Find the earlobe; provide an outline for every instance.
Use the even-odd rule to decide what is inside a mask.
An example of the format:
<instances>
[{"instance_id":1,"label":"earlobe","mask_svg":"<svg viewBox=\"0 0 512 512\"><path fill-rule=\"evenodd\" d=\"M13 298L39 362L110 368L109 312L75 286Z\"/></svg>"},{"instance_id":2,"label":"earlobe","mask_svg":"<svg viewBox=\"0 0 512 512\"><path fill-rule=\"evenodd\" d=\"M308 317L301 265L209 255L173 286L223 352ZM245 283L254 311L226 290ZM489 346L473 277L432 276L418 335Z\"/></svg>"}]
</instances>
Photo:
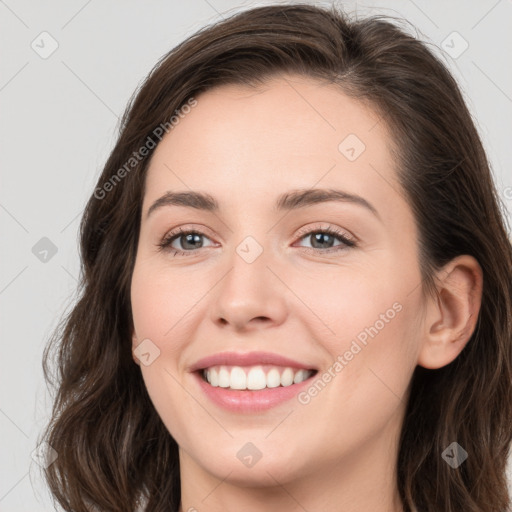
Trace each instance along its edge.
<instances>
[{"instance_id":1,"label":"earlobe","mask_svg":"<svg viewBox=\"0 0 512 512\"><path fill-rule=\"evenodd\" d=\"M418 365L430 369L438 369L452 362L464 348L475 330L480 310L483 286L483 272L476 259L468 255L462 255L451 261L440 270L437 277L438 296L429 300L425 317L423 340L418 359Z\"/></svg>"}]
</instances>

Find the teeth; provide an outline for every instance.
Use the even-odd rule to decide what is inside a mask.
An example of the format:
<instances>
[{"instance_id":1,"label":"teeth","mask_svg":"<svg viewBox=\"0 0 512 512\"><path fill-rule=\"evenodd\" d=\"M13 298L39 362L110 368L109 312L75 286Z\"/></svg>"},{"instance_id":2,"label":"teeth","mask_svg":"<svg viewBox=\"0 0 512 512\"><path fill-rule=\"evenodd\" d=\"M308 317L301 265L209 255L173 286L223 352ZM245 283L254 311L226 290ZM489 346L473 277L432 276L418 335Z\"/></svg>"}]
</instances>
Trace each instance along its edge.
<instances>
[{"instance_id":1,"label":"teeth","mask_svg":"<svg viewBox=\"0 0 512 512\"><path fill-rule=\"evenodd\" d=\"M293 384L294 376L293 370L290 368L286 368L281 375L281 385L284 386L288 386L292 384Z\"/></svg>"},{"instance_id":2,"label":"teeth","mask_svg":"<svg viewBox=\"0 0 512 512\"><path fill-rule=\"evenodd\" d=\"M217 372L211 372L208 376L210 384L215 387L219 386L219 373Z\"/></svg>"},{"instance_id":3,"label":"teeth","mask_svg":"<svg viewBox=\"0 0 512 512\"><path fill-rule=\"evenodd\" d=\"M261 367L254 367L250 369L250 370L247 376L247 389L253 390L257 390L265 388L267 384L266 381L266 375ZM234 371L236 367L232 369L232 373Z\"/></svg>"},{"instance_id":4,"label":"teeth","mask_svg":"<svg viewBox=\"0 0 512 512\"><path fill-rule=\"evenodd\" d=\"M241 367L233 367L231 371L230 378L230 388L240 390L247 389L246 383L247 385L247 377L244 371Z\"/></svg>"},{"instance_id":5,"label":"teeth","mask_svg":"<svg viewBox=\"0 0 512 512\"><path fill-rule=\"evenodd\" d=\"M279 371L275 368L273 368L267 373L266 380L266 385L268 388L272 388L277 387L281 385L281 380Z\"/></svg>"},{"instance_id":6,"label":"teeth","mask_svg":"<svg viewBox=\"0 0 512 512\"><path fill-rule=\"evenodd\" d=\"M262 366L256 366L248 368L244 368L237 366L230 367L222 366L217 366L203 370L203 375L208 382L214 387L230 388L236 390L258 390L266 388L274 388L280 386L285 387L302 382L311 376L315 372L304 369L296 370L289 367L282 369L275 367L267 368L267 372Z\"/></svg>"},{"instance_id":7,"label":"teeth","mask_svg":"<svg viewBox=\"0 0 512 512\"><path fill-rule=\"evenodd\" d=\"M295 373L293 382L295 383L293 384L297 384L304 381L305 380L310 376L308 371L306 370L299 370L299 371Z\"/></svg>"},{"instance_id":8,"label":"teeth","mask_svg":"<svg viewBox=\"0 0 512 512\"><path fill-rule=\"evenodd\" d=\"M226 388L230 386L230 375L226 368L224 367L219 370L218 385L221 387ZM211 384L214 380L215 379L211 379ZM211 372L207 372L207 376L209 373Z\"/></svg>"}]
</instances>

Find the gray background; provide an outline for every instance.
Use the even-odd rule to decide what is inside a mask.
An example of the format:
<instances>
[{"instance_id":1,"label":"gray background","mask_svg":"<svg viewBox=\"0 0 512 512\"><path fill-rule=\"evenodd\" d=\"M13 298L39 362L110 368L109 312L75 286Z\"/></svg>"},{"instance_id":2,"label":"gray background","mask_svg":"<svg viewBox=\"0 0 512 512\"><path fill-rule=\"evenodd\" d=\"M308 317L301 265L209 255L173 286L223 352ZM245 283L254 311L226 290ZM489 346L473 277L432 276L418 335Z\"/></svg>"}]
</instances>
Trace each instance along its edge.
<instances>
[{"instance_id":1,"label":"gray background","mask_svg":"<svg viewBox=\"0 0 512 512\"><path fill-rule=\"evenodd\" d=\"M48 337L73 297L79 272L77 233L80 216L115 140L118 119L135 88L164 53L203 26L242 9L272 2L197 0L187 2L87 0L32 2L20 0L0 0L0 37L3 50L0 66L0 139L3 143L0 198L0 223L2 231L0 281L1 335L0 389L0 511L13 512L54 510L39 471L36 440L50 413L51 401L42 377L41 354ZM512 47L512 0L434 1L407 0L367 2L339 2L349 11L357 10L360 15L380 13L407 18L418 30L417 36L432 43L459 81L485 144L499 192L509 213L512 209L512 175L510 154L512 97L512 69L506 56ZM48 54L57 43L57 50Z\"/></svg>"}]
</instances>

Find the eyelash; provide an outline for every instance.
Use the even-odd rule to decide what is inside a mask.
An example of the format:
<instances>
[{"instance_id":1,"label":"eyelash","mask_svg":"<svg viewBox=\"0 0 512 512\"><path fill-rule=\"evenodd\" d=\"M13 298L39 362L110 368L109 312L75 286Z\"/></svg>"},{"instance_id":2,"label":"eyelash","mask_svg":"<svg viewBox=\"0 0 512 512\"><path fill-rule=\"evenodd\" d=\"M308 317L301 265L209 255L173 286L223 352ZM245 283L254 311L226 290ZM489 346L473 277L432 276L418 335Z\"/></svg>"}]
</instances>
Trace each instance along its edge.
<instances>
[{"instance_id":1,"label":"eyelash","mask_svg":"<svg viewBox=\"0 0 512 512\"><path fill-rule=\"evenodd\" d=\"M328 249L304 248L307 252L311 252L315 254L335 253L346 250L348 248L357 247L356 243L353 239L349 238L335 227L329 226L326 228L307 229L299 231L299 240L311 235L320 233L329 235L335 238L337 238L345 245L336 246ZM193 229L189 230L184 230L180 228L169 233L157 244L159 251L175 251L172 257L181 256L190 256L195 254L199 251L195 250L185 251L169 247L173 241L181 236L190 235L188 234L203 236L208 238L207 235L199 231Z\"/></svg>"}]
</instances>

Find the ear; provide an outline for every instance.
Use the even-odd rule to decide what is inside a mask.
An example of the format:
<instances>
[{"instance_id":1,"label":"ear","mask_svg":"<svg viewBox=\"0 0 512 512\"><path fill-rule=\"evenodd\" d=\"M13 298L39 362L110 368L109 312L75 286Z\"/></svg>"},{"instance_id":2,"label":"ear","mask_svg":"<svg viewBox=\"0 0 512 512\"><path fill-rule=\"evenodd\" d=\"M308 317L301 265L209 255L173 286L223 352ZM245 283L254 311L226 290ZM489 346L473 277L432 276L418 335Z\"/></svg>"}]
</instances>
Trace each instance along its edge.
<instances>
[{"instance_id":1,"label":"ear","mask_svg":"<svg viewBox=\"0 0 512 512\"><path fill-rule=\"evenodd\" d=\"M132 329L132 357L135 363L140 366L140 362L138 358L135 356L134 351L137 346L139 343L134 329Z\"/></svg>"},{"instance_id":2,"label":"ear","mask_svg":"<svg viewBox=\"0 0 512 512\"><path fill-rule=\"evenodd\" d=\"M424 318L424 335L418 358L418 365L430 369L438 369L452 362L461 352L471 337L475 329L481 305L483 285L483 272L476 259L468 255L463 255L452 260L439 271L436 277L438 297L428 299L426 314Z\"/></svg>"}]
</instances>

